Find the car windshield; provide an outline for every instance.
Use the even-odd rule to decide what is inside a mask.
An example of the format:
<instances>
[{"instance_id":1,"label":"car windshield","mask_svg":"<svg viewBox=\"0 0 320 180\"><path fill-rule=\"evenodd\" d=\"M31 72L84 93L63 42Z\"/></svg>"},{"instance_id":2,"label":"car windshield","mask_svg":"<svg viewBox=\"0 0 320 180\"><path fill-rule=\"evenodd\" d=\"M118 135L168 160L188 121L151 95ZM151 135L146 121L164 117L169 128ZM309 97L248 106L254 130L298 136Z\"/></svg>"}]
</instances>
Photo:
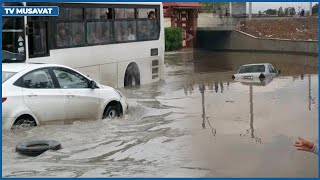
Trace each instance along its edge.
<instances>
[{"instance_id":1,"label":"car windshield","mask_svg":"<svg viewBox=\"0 0 320 180\"><path fill-rule=\"evenodd\" d=\"M249 66L242 66L238 73L256 73L265 72L265 66L263 65L251 65Z\"/></svg>"},{"instance_id":2,"label":"car windshield","mask_svg":"<svg viewBox=\"0 0 320 180\"><path fill-rule=\"evenodd\" d=\"M15 74L17 73L14 72L10 72L2 71L2 83L3 83L10 78Z\"/></svg>"}]
</instances>

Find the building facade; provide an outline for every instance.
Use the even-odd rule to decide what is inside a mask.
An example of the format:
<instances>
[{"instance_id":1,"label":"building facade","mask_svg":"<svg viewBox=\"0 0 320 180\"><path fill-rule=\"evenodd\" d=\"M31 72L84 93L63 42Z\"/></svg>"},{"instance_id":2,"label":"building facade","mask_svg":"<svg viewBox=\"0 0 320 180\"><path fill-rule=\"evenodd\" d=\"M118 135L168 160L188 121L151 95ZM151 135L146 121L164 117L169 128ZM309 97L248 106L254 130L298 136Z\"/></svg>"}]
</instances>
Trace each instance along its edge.
<instances>
[{"instance_id":1,"label":"building facade","mask_svg":"<svg viewBox=\"0 0 320 180\"><path fill-rule=\"evenodd\" d=\"M201 8L201 4L197 2L186 3L182 2L165 2L163 3L164 15L164 21L165 27L178 27L182 29L183 37L183 41L182 43L183 47L192 48L194 47L196 43L196 39L197 23L198 13Z\"/></svg>"}]
</instances>

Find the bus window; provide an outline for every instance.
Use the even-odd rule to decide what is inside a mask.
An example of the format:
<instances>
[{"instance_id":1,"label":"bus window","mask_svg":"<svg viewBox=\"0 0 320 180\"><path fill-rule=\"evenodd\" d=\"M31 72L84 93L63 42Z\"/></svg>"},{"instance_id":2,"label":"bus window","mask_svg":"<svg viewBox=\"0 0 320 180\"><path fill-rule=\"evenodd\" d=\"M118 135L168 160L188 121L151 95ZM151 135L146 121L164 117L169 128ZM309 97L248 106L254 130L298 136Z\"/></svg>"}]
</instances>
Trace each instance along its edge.
<instances>
[{"instance_id":1,"label":"bus window","mask_svg":"<svg viewBox=\"0 0 320 180\"><path fill-rule=\"evenodd\" d=\"M87 25L87 40L88 44L90 44L109 43L113 42L113 33L112 22L107 21L105 22L88 22Z\"/></svg>"},{"instance_id":2,"label":"bus window","mask_svg":"<svg viewBox=\"0 0 320 180\"><path fill-rule=\"evenodd\" d=\"M150 39L158 39L159 37L159 21L152 20L148 20L147 23L150 31L149 38Z\"/></svg>"},{"instance_id":3,"label":"bus window","mask_svg":"<svg viewBox=\"0 0 320 180\"><path fill-rule=\"evenodd\" d=\"M116 37L118 42L128 41L132 41L136 40L136 25L135 21L116 21L115 23L115 27Z\"/></svg>"},{"instance_id":4,"label":"bus window","mask_svg":"<svg viewBox=\"0 0 320 180\"><path fill-rule=\"evenodd\" d=\"M101 34L102 34L101 30L102 30L101 26L101 22L88 22L87 25L87 41L89 45L95 44L99 44L101 39Z\"/></svg>"},{"instance_id":5,"label":"bus window","mask_svg":"<svg viewBox=\"0 0 320 180\"><path fill-rule=\"evenodd\" d=\"M149 38L149 34L150 34L148 25L147 25L146 21L138 21L138 34L139 40L148 40Z\"/></svg>"},{"instance_id":6,"label":"bus window","mask_svg":"<svg viewBox=\"0 0 320 180\"><path fill-rule=\"evenodd\" d=\"M59 14L58 19L61 20L83 20L83 9L81 8L59 8Z\"/></svg>"},{"instance_id":7,"label":"bus window","mask_svg":"<svg viewBox=\"0 0 320 180\"><path fill-rule=\"evenodd\" d=\"M139 8L137 9L138 13L138 40L154 40L159 38L160 29L159 25L160 25L158 18L158 12L156 8Z\"/></svg>"},{"instance_id":8,"label":"bus window","mask_svg":"<svg viewBox=\"0 0 320 180\"><path fill-rule=\"evenodd\" d=\"M23 17L2 17L2 61L24 61L25 59L25 41L24 30L23 25L24 27L24 21Z\"/></svg>"},{"instance_id":9,"label":"bus window","mask_svg":"<svg viewBox=\"0 0 320 180\"><path fill-rule=\"evenodd\" d=\"M56 43L57 47L62 47L79 46L84 45L85 41L84 40L84 23L78 22L73 22L69 23L57 23L56 36Z\"/></svg>"},{"instance_id":10,"label":"bus window","mask_svg":"<svg viewBox=\"0 0 320 180\"><path fill-rule=\"evenodd\" d=\"M115 19L134 19L135 17L135 13L134 8L116 8L115 11Z\"/></svg>"},{"instance_id":11,"label":"bus window","mask_svg":"<svg viewBox=\"0 0 320 180\"><path fill-rule=\"evenodd\" d=\"M49 54L47 43L48 36L47 35L47 22L40 22L38 21L32 22L33 21L29 22L29 27L33 29L33 33L29 35L29 55L30 57L34 57L45 56Z\"/></svg>"},{"instance_id":12,"label":"bus window","mask_svg":"<svg viewBox=\"0 0 320 180\"><path fill-rule=\"evenodd\" d=\"M149 20L139 20L138 23L138 36L139 40L154 40L159 38L159 21Z\"/></svg>"},{"instance_id":13,"label":"bus window","mask_svg":"<svg viewBox=\"0 0 320 180\"><path fill-rule=\"evenodd\" d=\"M112 19L112 8L86 8L86 19L91 20L89 19L93 20L100 19L104 20L107 19Z\"/></svg>"},{"instance_id":14,"label":"bus window","mask_svg":"<svg viewBox=\"0 0 320 180\"><path fill-rule=\"evenodd\" d=\"M154 9L143 8L139 8L138 11L138 18L143 18L156 19L156 13L155 15L156 10Z\"/></svg>"}]
</instances>

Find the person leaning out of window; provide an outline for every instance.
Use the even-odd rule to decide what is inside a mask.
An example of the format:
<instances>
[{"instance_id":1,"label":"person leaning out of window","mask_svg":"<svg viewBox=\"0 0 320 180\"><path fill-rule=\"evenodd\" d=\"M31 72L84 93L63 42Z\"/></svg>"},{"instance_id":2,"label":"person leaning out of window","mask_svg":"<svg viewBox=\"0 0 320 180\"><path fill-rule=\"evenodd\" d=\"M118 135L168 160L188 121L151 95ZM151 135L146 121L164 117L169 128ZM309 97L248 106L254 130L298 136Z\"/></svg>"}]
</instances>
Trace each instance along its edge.
<instances>
[{"instance_id":1,"label":"person leaning out of window","mask_svg":"<svg viewBox=\"0 0 320 180\"><path fill-rule=\"evenodd\" d=\"M148 19L156 19L155 12L154 11L150 11L148 15Z\"/></svg>"},{"instance_id":2,"label":"person leaning out of window","mask_svg":"<svg viewBox=\"0 0 320 180\"><path fill-rule=\"evenodd\" d=\"M298 138L295 142L295 143L294 147L295 146L297 150L301 151L305 151L314 153L318 155L318 144L312 142L308 140L302 138Z\"/></svg>"}]
</instances>

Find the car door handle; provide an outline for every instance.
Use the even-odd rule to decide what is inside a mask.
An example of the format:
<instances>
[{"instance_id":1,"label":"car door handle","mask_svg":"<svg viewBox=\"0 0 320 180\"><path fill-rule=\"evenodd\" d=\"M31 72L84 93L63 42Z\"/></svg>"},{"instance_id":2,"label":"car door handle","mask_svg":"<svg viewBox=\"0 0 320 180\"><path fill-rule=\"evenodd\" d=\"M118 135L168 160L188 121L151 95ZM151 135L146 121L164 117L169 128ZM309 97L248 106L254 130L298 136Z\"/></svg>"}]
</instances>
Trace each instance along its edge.
<instances>
[{"instance_id":1,"label":"car door handle","mask_svg":"<svg viewBox=\"0 0 320 180\"><path fill-rule=\"evenodd\" d=\"M34 97L39 96L35 94L31 94L26 96L30 97Z\"/></svg>"},{"instance_id":2,"label":"car door handle","mask_svg":"<svg viewBox=\"0 0 320 180\"><path fill-rule=\"evenodd\" d=\"M74 95L65 95L69 98L74 98L76 96Z\"/></svg>"}]
</instances>

